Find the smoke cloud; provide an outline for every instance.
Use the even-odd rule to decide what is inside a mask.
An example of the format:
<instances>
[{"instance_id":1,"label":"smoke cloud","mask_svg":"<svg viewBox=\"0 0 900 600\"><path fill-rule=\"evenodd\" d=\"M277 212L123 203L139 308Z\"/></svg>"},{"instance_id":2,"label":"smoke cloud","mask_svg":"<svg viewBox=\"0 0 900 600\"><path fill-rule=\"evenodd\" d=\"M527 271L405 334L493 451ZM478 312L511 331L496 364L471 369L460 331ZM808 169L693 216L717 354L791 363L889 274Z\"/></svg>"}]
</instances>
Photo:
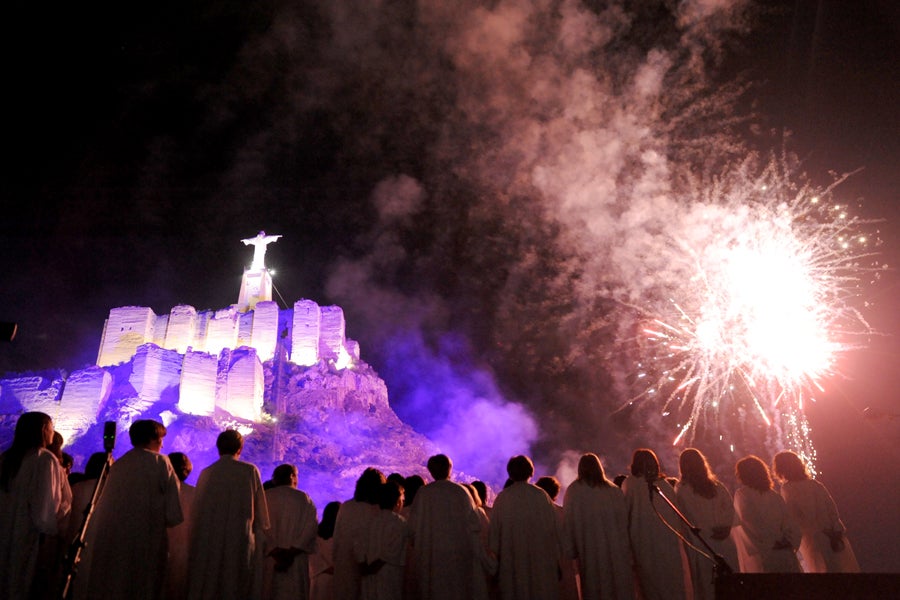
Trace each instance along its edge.
<instances>
[{"instance_id":1,"label":"smoke cloud","mask_svg":"<svg viewBox=\"0 0 900 600\"><path fill-rule=\"evenodd\" d=\"M741 150L728 136L735 89L714 90L706 69L715 63L724 38L745 26L744 2L686 2L673 14L662 4L619 2L596 4L565 0L556 2L406 3L405 21L396 21L398 7L368 5L363 15L334 4L330 16L334 37L323 41L330 63L325 80L373 91L361 119L369 126L346 133L343 141L362 151L416 147L420 159L373 184L370 198L377 215L369 232L358 241L359 257L338 260L326 288L375 347L398 413L459 455L469 457L483 449L470 429L486 412L504 414L523 429L499 454L532 450L551 460L570 445L593 451L624 427L643 429L646 446L658 443L657 424L614 422L608 417L626 401L623 382L633 369L616 351L623 332L620 304L639 304L678 273L666 263L671 232L690 215L677 198L681 170L713 170ZM459 362L448 361L444 346L448 338L466 340L453 346ZM716 157L697 160L697 143L702 140L706 154ZM703 114L688 115L690 103L702 103ZM631 448L607 451L623 461ZM484 368L459 367L484 361ZM418 131L427 133L427 139L412 139ZM532 411L540 436L530 426ZM510 411L521 402L522 414Z\"/></svg>"}]
</instances>

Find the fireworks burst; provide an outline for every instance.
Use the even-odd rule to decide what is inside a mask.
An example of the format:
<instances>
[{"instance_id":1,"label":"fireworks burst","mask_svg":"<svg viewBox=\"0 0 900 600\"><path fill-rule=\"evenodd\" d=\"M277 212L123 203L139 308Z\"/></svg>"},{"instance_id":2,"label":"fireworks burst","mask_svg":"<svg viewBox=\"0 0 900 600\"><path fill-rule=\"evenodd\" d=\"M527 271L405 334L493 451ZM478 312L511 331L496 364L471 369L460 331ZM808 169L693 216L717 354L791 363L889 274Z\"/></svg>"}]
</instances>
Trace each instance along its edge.
<instances>
[{"instance_id":1,"label":"fireworks burst","mask_svg":"<svg viewBox=\"0 0 900 600\"><path fill-rule=\"evenodd\" d=\"M758 177L751 176L749 164L728 182L720 181L691 202L683 223L673 225L667 244L671 251L672 268L662 277L657 305L641 311L636 339L640 358L636 382L640 390L633 402L654 400L664 415L677 421L673 444L691 443L699 429L715 433L733 449L734 417L743 425L751 415L765 428L767 441L781 447L788 444L812 464L816 458L803 405L824 390L824 381L837 372L837 359L871 330L856 305L873 256L865 229L868 223L850 214L847 206L834 201L834 186L821 190L793 184L783 164L773 160Z\"/></svg>"}]
</instances>

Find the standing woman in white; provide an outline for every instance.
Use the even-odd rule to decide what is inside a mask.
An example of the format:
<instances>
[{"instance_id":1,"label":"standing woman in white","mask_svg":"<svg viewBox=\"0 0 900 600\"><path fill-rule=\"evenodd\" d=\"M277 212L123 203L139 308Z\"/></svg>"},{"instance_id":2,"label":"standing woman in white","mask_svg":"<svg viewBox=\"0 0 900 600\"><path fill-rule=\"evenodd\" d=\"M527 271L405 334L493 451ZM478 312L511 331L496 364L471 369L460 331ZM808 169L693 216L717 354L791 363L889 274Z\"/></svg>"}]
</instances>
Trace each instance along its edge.
<instances>
[{"instance_id":1,"label":"standing woman in white","mask_svg":"<svg viewBox=\"0 0 900 600\"><path fill-rule=\"evenodd\" d=\"M41 412L25 412L18 418L11 446L0 455L0 598L13 600L30 598L42 582L34 580L41 564L42 539L56 534L60 515L65 515L70 508L62 494L64 473L53 453L47 449L53 439L54 430L51 416Z\"/></svg>"},{"instance_id":2,"label":"standing woman in white","mask_svg":"<svg viewBox=\"0 0 900 600\"><path fill-rule=\"evenodd\" d=\"M859 566L850 544L845 535L845 529L833 500L825 486L811 477L806 466L796 453L789 451L782 451L774 456L773 467L776 476L782 481L781 494L790 513L802 531L800 554L803 571L810 573L859 573Z\"/></svg>"},{"instance_id":3,"label":"standing woman in white","mask_svg":"<svg viewBox=\"0 0 900 600\"><path fill-rule=\"evenodd\" d=\"M634 452L630 469L631 474L624 480L622 486L628 511L628 529L640 596L645 600L668 600L683 599L687 597L686 573L683 568L681 535L687 533L678 515L653 491L658 488L666 497L675 502L675 491L661 472L658 458L651 449L639 449Z\"/></svg>"},{"instance_id":4,"label":"standing woman in white","mask_svg":"<svg viewBox=\"0 0 900 600\"><path fill-rule=\"evenodd\" d=\"M586 453L580 459L578 465L578 477L568 488L565 494L563 513L564 545L567 556L576 559L581 580L582 596L584 600L599 600L603 598L618 600L634 599L634 586L628 537L628 510L623 492L606 478L600 459L596 454Z\"/></svg>"},{"instance_id":5,"label":"standing woman in white","mask_svg":"<svg viewBox=\"0 0 900 600\"><path fill-rule=\"evenodd\" d=\"M788 511L784 501L774 490L768 467L760 458L752 455L739 460L736 466L736 475L743 487L737 489L734 496L734 506L741 524L733 532L738 551L741 572L754 573L769 573L802 572L795 552L800 543L801 532Z\"/></svg>"},{"instance_id":6,"label":"standing woman in white","mask_svg":"<svg viewBox=\"0 0 900 600\"><path fill-rule=\"evenodd\" d=\"M680 479L675 488L677 500L685 515L700 532L704 539L717 554L721 556L733 571L738 570L738 560L736 547L731 535L732 527L738 524L731 494L712 472L704 455L698 449L688 448L682 452L679 459ZM713 599L715 595L714 584L714 562L688 547L687 554L690 567L695 599Z\"/></svg>"}]
</instances>

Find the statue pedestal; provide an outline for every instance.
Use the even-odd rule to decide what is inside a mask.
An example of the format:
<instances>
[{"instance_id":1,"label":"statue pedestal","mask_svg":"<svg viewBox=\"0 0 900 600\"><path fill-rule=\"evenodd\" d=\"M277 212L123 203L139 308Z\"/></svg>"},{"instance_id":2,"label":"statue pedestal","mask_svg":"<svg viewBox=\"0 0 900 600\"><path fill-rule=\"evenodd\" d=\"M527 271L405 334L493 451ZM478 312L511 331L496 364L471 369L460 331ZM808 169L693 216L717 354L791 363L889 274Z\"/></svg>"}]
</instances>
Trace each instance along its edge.
<instances>
[{"instance_id":1,"label":"statue pedestal","mask_svg":"<svg viewBox=\"0 0 900 600\"><path fill-rule=\"evenodd\" d=\"M270 275L267 270L248 270L244 271L238 300L236 308L242 312L253 310L258 302L272 300L272 280Z\"/></svg>"}]
</instances>

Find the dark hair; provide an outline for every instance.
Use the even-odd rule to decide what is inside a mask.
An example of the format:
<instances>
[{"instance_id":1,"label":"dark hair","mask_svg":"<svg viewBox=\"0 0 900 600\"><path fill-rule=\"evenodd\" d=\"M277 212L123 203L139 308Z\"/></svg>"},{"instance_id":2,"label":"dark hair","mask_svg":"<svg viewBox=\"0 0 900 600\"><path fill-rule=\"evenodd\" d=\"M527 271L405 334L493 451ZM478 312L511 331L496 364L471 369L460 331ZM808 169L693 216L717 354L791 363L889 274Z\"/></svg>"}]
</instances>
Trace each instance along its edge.
<instances>
[{"instance_id":1,"label":"dark hair","mask_svg":"<svg viewBox=\"0 0 900 600\"><path fill-rule=\"evenodd\" d=\"M291 464L280 464L273 471L272 479L274 488L275 487L286 485L291 485L292 476L297 476L297 468Z\"/></svg>"},{"instance_id":2,"label":"dark hair","mask_svg":"<svg viewBox=\"0 0 900 600\"><path fill-rule=\"evenodd\" d=\"M559 493L560 489L560 483L555 477L549 476L541 476L535 483L536 486L544 490L550 498L551 500L555 500Z\"/></svg>"},{"instance_id":3,"label":"dark hair","mask_svg":"<svg viewBox=\"0 0 900 600\"><path fill-rule=\"evenodd\" d=\"M340 502L332 501L327 504L323 511L322 519L317 528L317 535L323 539L330 539L333 537L336 519L340 508Z\"/></svg>"},{"instance_id":4,"label":"dark hair","mask_svg":"<svg viewBox=\"0 0 900 600\"><path fill-rule=\"evenodd\" d=\"M62 457L60 463L63 468L67 471L70 471L74 465L74 457L70 454L62 451Z\"/></svg>"},{"instance_id":5,"label":"dark hair","mask_svg":"<svg viewBox=\"0 0 900 600\"><path fill-rule=\"evenodd\" d=\"M403 483L403 487L405 492L404 503L405 506L411 506L419 489L425 485L424 479L419 475L414 474L405 478Z\"/></svg>"},{"instance_id":6,"label":"dark hair","mask_svg":"<svg viewBox=\"0 0 900 600\"><path fill-rule=\"evenodd\" d=\"M17 474L21 466L22 460L29 451L46 447L46 441L44 435L44 428L52 423L51 417L44 412L24 412L17 420L12 444L2 455L0 462L0 489L8 492L10 484Z\"/></svg>"},{"instance_id":7,"label":"dark hair","mask_svg":"<svg viewBox=\"0 0 900 600\"><path fill-rule=\"evenodd\" d=\"M385 483L379 486L377 493L378 504L381 509L392 510L403 495L403 488L395 481L386 481Z\"/></svg>"},{"instance_id":8,"label":"dark hair","mask_svg":"<svg viewBox=\"0 0 900 600\"><path fill-rule=\"evenodd\" d=\"M518 455L511 458L507 464L507 472L509 476L514 482L527 481L534 474L534 467L531 459L523 455Z\"/></svg>"},{"instance_id":9,"label":"dark hair","mask_svg":"<svg viewBox=\"0 0 900 600\"><path fill-rule=\"evenodd\" d=\"M487 487L484 481L476 480L470 483L476 491L481 501L482 505L487 506Z\"/></svg>"},{"instance_id":10,"label":"dark hair","mask_svg":"<svg viewBox=\"0 0 900 600\"><path fill-rule=\"evenodd\" d=\"M607 486L612 487L614 484L607 479L604 472L601 461L597 455L593 453L584 453L579 460L577 480L586 484L591 487Z\"/></svg>"},{"instance_id":11,"label":"dark hair","mask_svg":"<svg viewBox=\"0 0 900 600\"><path fill-rule=\"evenodd\" d=\"M750 455L738 461L735 467L735 472L738 479L742 484L752 489L760 491L765 491L773 489L773 483L766 463L758 457L754 455Z\"/></svg>"},{"instance_id":12,"label":"dark hair","mask_svg":"<svg viewBox=\"0 0 900 600\"><path fill-rule=\"evenodd\" d=\"M427 468L429 472L434 480L445 480L449 478L452 468L452 462L449 457L443 454L438 454L429 458L427 462Z\"/></svg>"},{"instance_id":13,"label":"dark hair","mask_svg":"<svg viewBox=\"0 0 900 600\"><path fill-rule=\"evenodd\" d=\"M183 482L186 480L193 470L193 466L189 457L185 454L181 452L173 452L168 454L168 457L177 477Z\"/></svg>"},{"instance_id":14,"label":"dark hair","mask_svg":"<svg viewBox=\"0 0 900 600\"><path fill-rule=\"evenodd\" d=\"M243 436L237 431L232 429L228 429L219 434L216 441L216 445L219 455L228 455L232 456L236 455L242 450L243 444Z\"/></svg>"},{"instance_id":15,"label":"dark hair","mask_svg":"<svg viewBox=\"0 0 900 600\"><path fill-rule=\"evenodd\" d=\"M55 455L61 464L63 456L62 447L64 444L64 437L58 431L54 431L52 443L46 447Z\"/></svg>"},{"instance_id":16,"label":"dark hair","mask_svg":"<svg viewBox=\"0 0 900 600\"><path fill-rule=\"evenodd\" d=\"M779 478L788 481L802 481L811 478L808 469L800 457L794 451L783 451L776 454L773 460L773 470Z\"/></svg>"},{"instance_id":17,"label":"dark hair","mask_svg":"<svg viewBox=\"0 0 900 600\"><path fill-rule=\"evenodd\" d=\"M162 439L166 434L166 427L161 423L156 421L144 419L133 422L129 429L129 436L132 446L137 447L143 447L152 442Z\"/></svg>"},{"instance_id":18,"label":"dark hair","mask_svg":"<svg viewBox=\"0 0 900 600\"><path fill-rule=\"evenodd\" d=\"M641 448L634 451L630 469L633 476L643 477L649 480L654 480L665 476L661 471L658 459L655 453L651 449Z\"/></svg>"},{"instance_id":19,"label":"dark hair","mask_svg":"<svg viewBox=\"0 0 900 600\"><path fill-rule=\"evenodd\" d=\"M717 492L716 477L711 471L704 455L698 450L694 448L687 448L680 454L679 463L681 482L688 485L701 497L711 499L715 497Z\"/></svg>"},{"instance_id":20,"label":"dark hair","mask_svg":"<svg viewBox=\"0 0 900 600\"><path fill-rule=\"evenodd\" d=\"M478 494L478 492L475 488L471 483L461 483L460 485L464 488L472 499L475 506L479 508L483 508L483 504Z\"/></svg>"},{"instance_id":21,"label":"dark hair","mask_svg":"<svg viewBox=\"0 0 900 600\"><path fill-rule=\"evenodd\" d=\"M99 479L107 459L107 455L106 452L94 452L89 458L86 464L84 473L85 479Z\"/></svg>"},{"instance_id":22,"label":"dark hair","mask_svg":"<svg viewBox=\"0 0 900 600\"><path fill-rule=\"evenodd\" d=\"M376 468L370 467L365 469L358 479L356 483L353 500L361 502L365 502L371 504L377 504L378 500L378 489L386 480L382 472Z\"/></svg>"}]
</instances>

